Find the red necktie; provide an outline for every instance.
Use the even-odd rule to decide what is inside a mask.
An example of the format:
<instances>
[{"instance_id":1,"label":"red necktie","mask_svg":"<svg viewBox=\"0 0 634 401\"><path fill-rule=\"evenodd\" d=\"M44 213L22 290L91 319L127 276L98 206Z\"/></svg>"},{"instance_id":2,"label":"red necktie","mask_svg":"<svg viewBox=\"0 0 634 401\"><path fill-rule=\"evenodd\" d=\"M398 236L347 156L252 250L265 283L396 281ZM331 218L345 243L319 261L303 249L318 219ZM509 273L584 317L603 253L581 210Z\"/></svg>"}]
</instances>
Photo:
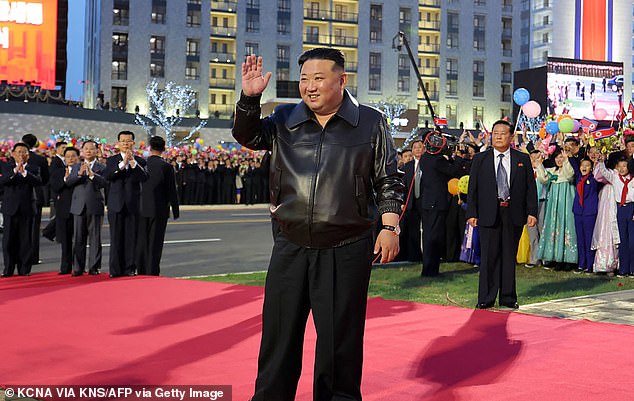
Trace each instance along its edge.
<instances>
[{"instance_id":1,"label":"red necktie","mask_svg":"<svg viewBox=\"0 0 634 401\"><path fill-rule=\"evenodd\" d=\"M586 175L581 177L579 182L577 184L577 191L579 195L579 198L580 204L583 208L584 196L584 192L585 182L589 175L589 174Z\"/></svg>"},{"instance_id":2,"label":"red necktie","mask_svg":"<svg viewBox=\"0 0 634 401\"><path fill-rule=\"evenodd\" d=\"M628 185L629 183L632 179L632 177L625 179L624 176L619 176L619 177L623 184L623 190L622 190L620 206L622 206L626 203L626 199L628 192Z\"/></svg>"}]
</instances>

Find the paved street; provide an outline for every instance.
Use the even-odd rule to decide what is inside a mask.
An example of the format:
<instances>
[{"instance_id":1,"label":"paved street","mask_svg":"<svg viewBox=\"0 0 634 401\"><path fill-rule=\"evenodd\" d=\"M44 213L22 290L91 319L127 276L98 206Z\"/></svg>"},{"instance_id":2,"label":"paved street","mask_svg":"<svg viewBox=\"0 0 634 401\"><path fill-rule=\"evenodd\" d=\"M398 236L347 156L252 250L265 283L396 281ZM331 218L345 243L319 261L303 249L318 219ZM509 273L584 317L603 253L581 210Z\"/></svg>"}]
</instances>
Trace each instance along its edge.
<instances>
[{"instance_id":1,"label":"paved street","mask_svg":"<svg viewBox=\"0 0 634 401\"><path fill-rule=\"evenodd\" d=\"M214 208L185 207L178 221L170 220L168 224L161 266L161 275L171 277L194 276L233 272L245 272L266 270L272 246L270 216L266 205L255 206L227 208L220 209ZM40 256L43 263L33 267L33 272L58 271L61 252L60 245L42 238ZM104 244L102 270L108 272L109 239L109 230L106 217L102 231L102 239ZM46 223L49 216L43 216L43 227Z\"/></svg>"}]
</instances>

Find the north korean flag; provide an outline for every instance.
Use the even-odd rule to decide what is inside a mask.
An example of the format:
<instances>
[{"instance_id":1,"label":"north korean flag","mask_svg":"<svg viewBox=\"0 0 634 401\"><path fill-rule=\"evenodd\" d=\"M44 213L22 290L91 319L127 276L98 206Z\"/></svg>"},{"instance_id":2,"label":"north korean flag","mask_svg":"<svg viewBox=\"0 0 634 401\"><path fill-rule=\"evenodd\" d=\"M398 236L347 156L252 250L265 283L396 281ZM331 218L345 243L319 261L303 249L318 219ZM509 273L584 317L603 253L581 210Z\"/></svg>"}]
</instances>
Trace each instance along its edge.
<instances>
[{"instance_id":1,"label":"north korean flag","mask_svg":"<svg viewBox=\"0 0 634 401\"><path fill-rule=\"evenodd\" d=\"M439 117L434 117L434 124L437 126L446 126L448 125L448 121L447 118Z\"/></svg>"},{"instance_id":2,"label":"north korean flag","mask_svg":"<svg viewBox=\"0 0 634 401\"><path fill-rule=\"evenodd\" d=\"M584 118L580 120L581 126L585 128L587 128L591 131L593 131L598 126L598 122L594 120L584 117Z\"/></svg>"},{"instance_id":3,"label":"north korean flag","mask_svg":"<svg viewBox=\"0 0 634 401\"><path fill-rule=\"evenodd\" d=\"M603 139L611 136L615 134L616 130L612 127L608 127L610 128L605 128L594 131L591 133L594 139L597 140Z\"/></svg>"},{"instance_id":4,"label":"north korean flag","mask_svg":"<svg viewBox=\"0 0 634 401\"><path fill-rule=\"evenodd\" d=\"M634 105L631 100L629 103L628 109L628 113L633 113L634 115Z\"/></svg>"},{"instance_id":5,"label":"north korean flag","mask_svg":"<svg viewBox=\"0 0 634 401\"><path fill-rule=\"evenodd\" d=\"M625 119L627 115L623 108L621 108L621 109L616 116L616 119L621 123L622 123L624 119Z\"/></svg>"}]
</instances>

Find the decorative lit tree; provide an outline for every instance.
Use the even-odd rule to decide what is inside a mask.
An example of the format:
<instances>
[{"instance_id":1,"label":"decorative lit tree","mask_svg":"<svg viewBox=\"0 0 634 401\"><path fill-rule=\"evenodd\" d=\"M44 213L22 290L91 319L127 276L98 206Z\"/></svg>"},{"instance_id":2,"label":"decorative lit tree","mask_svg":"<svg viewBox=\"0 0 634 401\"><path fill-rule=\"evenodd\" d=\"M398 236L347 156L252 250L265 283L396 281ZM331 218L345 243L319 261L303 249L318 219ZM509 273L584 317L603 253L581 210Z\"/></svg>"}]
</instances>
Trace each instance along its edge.
<instances>
[{"instance_id":1,"label":"decorative lit tree","mask_svg":"<svg viewBox=\"0 0 634 401\"><path fill-rule=\"evenodd\" d=\"M195 93L191 87L187 85L178 85L171 81L166 83L164 89L160 89L157 80L151 80L146 87L146 91L148 95L149 107L148 113L144 116L137 113L135 116L135 123L142 126L149 137L153 136L151 132L151 124L159 127L164 131L167 144L170 147L178 146L185 143L189 142L192 137L198 130L206 125L207 120L200 120L197 126L190 129L189 134L180 140L177 140L173 130L182 120L179 112L187 110L196 103Z\"/></svg>"},{"instance_id":2,"label":"decorative lit tree","mask_svg":"<svg viewBox=\"0 0 634 401\"><path fill-rule=\"evenodd\" d=\"M385 114L387 118L389 131L392 136L393 137L400 132L400 124L398 124L398 118L406 111L407 107L404 103L402 99L390 97L385 100L382 100L374 105Z\"/></svg>"}]
</instances>

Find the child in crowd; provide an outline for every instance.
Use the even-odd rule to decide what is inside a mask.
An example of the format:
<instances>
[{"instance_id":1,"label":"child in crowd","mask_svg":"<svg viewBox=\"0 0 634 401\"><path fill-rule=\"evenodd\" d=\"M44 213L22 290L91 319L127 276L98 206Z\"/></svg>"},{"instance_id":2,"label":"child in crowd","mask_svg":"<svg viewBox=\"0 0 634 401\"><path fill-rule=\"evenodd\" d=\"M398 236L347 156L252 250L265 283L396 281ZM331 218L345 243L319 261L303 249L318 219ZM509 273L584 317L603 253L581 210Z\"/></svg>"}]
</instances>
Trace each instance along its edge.
<instances>
[{"instance_id":1,"label":"child in crowd","mask_svg":"<svg viewBox=\"0 0 634 401\"><path fill-rule=\"evenodd\" d=\"M547 169L538 160L537 173L537 179L544 185L551 184L547 194L546 207L544 214L544 227L540 238L538 256L544 263L545 267L548 262L557 263L557 268L567 268L572 264L576 264L578 260L577 242L574 219L572 211L574 198L574 187L571 183L574 179L574 171L568 160L566 151L557 150L552 154L556 165Z\"/></svg>"},{"instance_id":2,"label":"child in crowd","mask_svg":"<svg viewBox=\"0 0 634 401\"><path fill-rule=\"evenodd\" d=\"M586 272L591 273L593 268L595 253L591 246L592 238L598 211L599 191L603 185L597 182L592 173L593 167L593 162L589 159L583 159L579 162L573 158L570 163L575 173L575 178L576 188L573 209L577 239L578 255L578 267L576 273Z\"/></svg>"},{"instance_id":3,"label":"child in crowd","mask_svg":"<svg viewBox=\"0 0 634 401\"><path fill-rule=\"evenodd\" d=\"M594 175L597 181L603 182L612 186L613 192L613 201L616 205L616 217L620 240L619 251L619 265L618 276L634 276L634 181L628 170L627 164L627 160L624 156L618 160L614 170L607 169L603 161L603 156L600 156L600 160L594 169Z\"/></svg>"}]
</instances>

